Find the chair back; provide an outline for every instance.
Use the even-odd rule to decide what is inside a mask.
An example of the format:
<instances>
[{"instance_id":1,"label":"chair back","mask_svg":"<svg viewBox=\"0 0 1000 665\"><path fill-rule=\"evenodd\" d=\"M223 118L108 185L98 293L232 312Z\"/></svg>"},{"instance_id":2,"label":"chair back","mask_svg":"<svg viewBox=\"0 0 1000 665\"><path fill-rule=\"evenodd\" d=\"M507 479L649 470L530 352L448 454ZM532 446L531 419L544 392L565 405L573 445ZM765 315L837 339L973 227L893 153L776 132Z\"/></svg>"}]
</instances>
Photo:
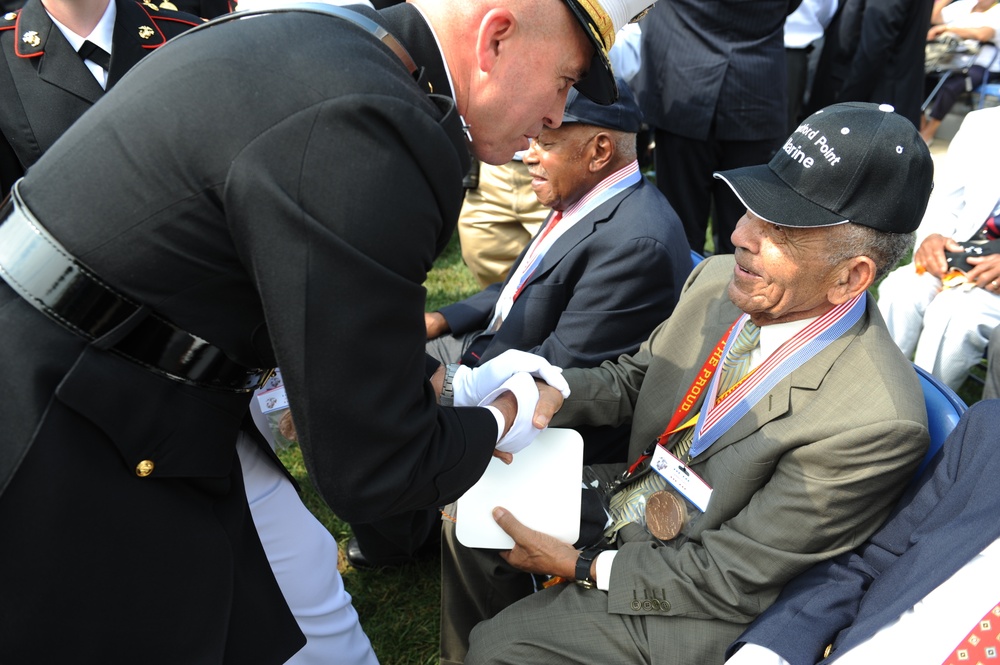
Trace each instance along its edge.
<instances>
[{"instance_id":1,"label":"chair back","mask_svg":"<svg viewBox=\"0 0 1000 665\"><path fill-rule=\"evenodd\" d=\"M921 383L928 419L928 428L930 436L930 444L926 454L915 474L914 480L920 477L934 456L941 448L945 440L954 428L963 413L967 410L967 406L961 398L950 388L939 379L921 367L914 365Z\"/></svg>"}]
</instances>

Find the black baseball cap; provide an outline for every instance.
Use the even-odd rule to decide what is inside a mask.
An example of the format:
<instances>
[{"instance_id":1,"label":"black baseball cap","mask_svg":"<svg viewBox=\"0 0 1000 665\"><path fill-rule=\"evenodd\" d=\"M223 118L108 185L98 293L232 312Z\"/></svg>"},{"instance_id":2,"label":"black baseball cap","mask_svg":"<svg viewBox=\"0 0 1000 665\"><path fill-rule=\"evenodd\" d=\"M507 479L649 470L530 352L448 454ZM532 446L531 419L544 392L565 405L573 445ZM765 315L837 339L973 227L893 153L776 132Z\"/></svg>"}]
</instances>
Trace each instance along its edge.
<instances>
[{"instance_id":1,"label":"black baseball cap","mask_svg":"<svg viewBox=\"0 0 1000 665\"><path fill-rule=\"evenodd\" d=\"M614 43L617 32L628 23L637 21L645 15L656 0L564 0L594 47L594 55L587 75L575 84L575 88L598 104L611 104L618 98L618 91L613 70L609 58L609 52Z\"/></svg>"},{"instance_id":2,"label":"black baseball cap","mask_svg":"<svg viewBox=\"0 0 1000 665\"><path fill-rule=\"evenodd\" d=\"M616 82L619 93L618 100L608 105L598 104L582 94L576 89L571 90L568 96L562 120L563 123L581 123L636 134L641 128L642 114L634 95L625 80L618 78Z\"/></svg>"},{"instance_id":3,"label":"black baseball cap","mask_svg":"<svg viewBox=\"0 0 1000 665\"><path fill-rule=\"evenodd\" d=\"M740 168L714 173L715 177L724 180L747 208L766 221L784 226L819 227L852 222L890 233L910 233L920 225L933 184L933 162L927 146L912 123L887 104L851 102L832 105L813 114L800 124L768 164Z\"/></svg>"}]
</instances>

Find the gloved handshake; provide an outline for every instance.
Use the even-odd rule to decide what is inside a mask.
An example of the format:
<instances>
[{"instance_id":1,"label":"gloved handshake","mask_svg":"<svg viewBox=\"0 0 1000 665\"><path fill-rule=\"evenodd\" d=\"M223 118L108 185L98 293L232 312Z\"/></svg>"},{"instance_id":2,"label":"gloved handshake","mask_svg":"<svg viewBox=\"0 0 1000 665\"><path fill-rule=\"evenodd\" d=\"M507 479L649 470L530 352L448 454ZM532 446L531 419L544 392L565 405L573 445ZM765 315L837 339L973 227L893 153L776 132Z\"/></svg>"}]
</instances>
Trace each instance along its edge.
<instances>
[{"instance_id":1,"label":"gloved handshake","mask_svg":"<svg viewBox=\"0 0 1000 665\"><path fill-rule=\"evenodd\" d=\"M539 393L534 381L535 376L558 390L566 398L570 393L569 387L562 375L562 369L554 366L540 356L516 350L509 350L478 368L459 367L453 378L454 406L487 406L504 392L510 391L517 400L517 415L509 430L497 445L497 451L515 453L529 445L541 430L534 427L532 420L539 397Z\"/></svg>"}]
</instances>

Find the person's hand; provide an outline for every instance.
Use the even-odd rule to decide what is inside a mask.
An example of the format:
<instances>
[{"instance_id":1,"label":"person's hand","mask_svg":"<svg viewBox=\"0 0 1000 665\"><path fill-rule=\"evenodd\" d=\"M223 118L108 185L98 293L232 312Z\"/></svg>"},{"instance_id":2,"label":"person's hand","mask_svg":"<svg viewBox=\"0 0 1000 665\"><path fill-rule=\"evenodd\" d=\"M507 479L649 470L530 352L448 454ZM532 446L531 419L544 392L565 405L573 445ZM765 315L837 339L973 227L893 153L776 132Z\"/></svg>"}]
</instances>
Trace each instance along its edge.
<instances>
[{"instance_id":1,"label":"person's hand","mask_svg":"<svg viewBox=\"0 0 1000 665\"><path fill-rule=\"evenodd\" d=\"M539 394L538 400L534 411L533 426L539 429L543 429L548 426L553 416L561 407L564 402L564 397L560 391L540 380L536 379L535 381Z\"/></svg>"},{"instance_id":2,"label":"person's hand","mask_svg":"<svg viewBox=\"0 0 1000 665\"><path fill-rule=\"evenodd\" d=\"M493 510L494 521L515 541L515 546L510 551L501 551L500 556L511 565L525 572L560 576L571 580L575 578L575 568L579 553L572 545L563 542L550 535L528 528L522 524L504 508L498 507Z\"/></svg>"},{"instance_id":3,"label":"person's hand","mask_svg":"<svg viewBox=\"0 0 1000 665\"><path fill-rule=\"evenodd\" d=\"M968 280L990 293L996 295L1000 295L1000 254L991 254L991 255L968 257L967 260L969 264L974 266L971 270L966 273Z\"/></svg>"},{"instance_id":4,"label":"person's hand","mask_svg":"<svg viewBox=\"0 0 1000 665\"><path fill-rule=\"evenodd\" d=\"M948 265L944 252L962 252L962 247L954 239L937 234L931 234L924 239L913 255L913 261L915 268L918 272L927 272L940 279L948 270Z\"/></svg>"},{"instance_id":5,"label":"person's hand","mask_svg":"<svg viewBox=\"0 0 1000 665\"><path fill-rule=\"evenodd\" d=\"M496 445L497 450L507 453L516 453L530 445L542 430L534 426L533 419L539 396L535 381L530 375L524 372L519 372L507 380L498 388L482 400L478 406L493 405L499 407L504 415L506 428ZM497 400L512 393L516 401L515 412L512 419L509 413L503 411Z\"/></svg>"},{"instance_id":6,"label":"person's hand","mask_svg":"<svg viewBox=\"0 0 1000 665\"><path fill-rule=\"evenodd\" d=\"M525 372L544 381L560 391L564 398L569 396L569 387L562 375L562 369L552 365L542 357L518 350L508 350L496 358L476 368L470 368L466 366L459 367L453 378L454 402L455 406L473 406L480 405L485 397L493 392L506 381L519 372Z\"/></svg>"},{"instance_id":7,"label":"person's hand","mask_svg":"<svg viewBox=\"0 0 1000 665\"><path fill-rule=\"evenodd\" d=\"M425 323L428 340L436 338L450 331L450 327L447 321L440 312L430 312L425 314Z\"/></svg>"}]
</instances>

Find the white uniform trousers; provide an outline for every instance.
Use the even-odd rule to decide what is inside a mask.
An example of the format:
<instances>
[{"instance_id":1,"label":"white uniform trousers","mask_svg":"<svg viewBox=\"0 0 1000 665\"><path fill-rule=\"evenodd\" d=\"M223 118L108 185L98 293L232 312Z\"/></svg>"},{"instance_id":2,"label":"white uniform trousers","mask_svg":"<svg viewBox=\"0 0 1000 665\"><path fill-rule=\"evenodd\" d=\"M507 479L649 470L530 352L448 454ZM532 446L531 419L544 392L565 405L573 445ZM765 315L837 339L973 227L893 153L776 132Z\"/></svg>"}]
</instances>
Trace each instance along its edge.
<instances>
[{"instance_id":1,"label":"white uniform trousers","mask_svg":"<svg viewBox=\"0 0 1000 665\"><path fill-rule=\"evenodd\" d=\"M915 364L929 371L956 391L967 378L968 372L982 357L992 329L1000 323L1000 297L981 288L941 290L941 281L927 273L918 276L912 264L907 264L891 272L878 287L878 305L893 339L907 357L912 357Z\"/></svg>"},{"instance_id":2,"label":"white uniform trousers","mask_svg":"<svg viewBox=\"0 0 1000 665\"><path fill-rule=\"evenodd\" d=\"M237 449L242 467L247 496L255 526L277 582L300 628L307 638L307 644L288 661L288 665L379 665L368 638L364 633L338 570L338 547L335 539L305 506L291 482L246 434L241 434L237 442Z\"/></svg>"}]
</instances>

